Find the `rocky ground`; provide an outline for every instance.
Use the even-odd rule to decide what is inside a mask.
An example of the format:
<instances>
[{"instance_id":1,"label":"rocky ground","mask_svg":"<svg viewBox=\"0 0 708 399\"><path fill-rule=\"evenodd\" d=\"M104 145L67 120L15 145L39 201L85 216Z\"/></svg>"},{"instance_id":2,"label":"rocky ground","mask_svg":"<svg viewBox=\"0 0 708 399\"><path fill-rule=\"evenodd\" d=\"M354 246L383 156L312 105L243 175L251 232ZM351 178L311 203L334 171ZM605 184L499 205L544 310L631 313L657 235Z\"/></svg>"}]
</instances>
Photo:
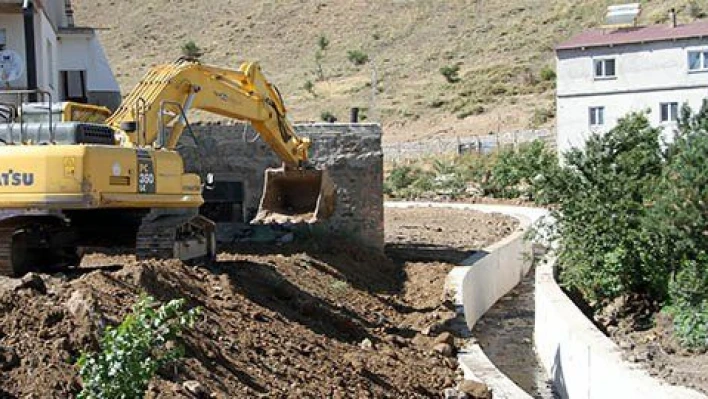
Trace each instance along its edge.
<instances>
[{"instance_id":1,"label":"rocky ground","mask_svg":"<svg viewBox=\"0 0 708 399\"><path fill-rule=\"evenodd\" d=\"M151 383L148 398L196 397L440 397L444 389L454 386L459 379L454 352L459 341L445 330L454 313L444 305L441 295L445 276L454 265L431 259L425 245L446 246L448 251L467 252L492 243L513 230L511 219L467 212L463 215L443 210L434 211L387 210L389 237L393 237L387 255L369 253L341 242L312 242L280 246L226 247L212 268L192 267L176 261L135 262L130 256L94 255L94 264L112 265L98 270L81 270L63 274L33 274L21 279L1 279L0 293L0 397L63 398L75 395L81 388L74 363L82 350L97 350L97 334L104 326L120 322L142 292L163 300L186 298L189 305L203 307L202 319L184 336L185 360L165 370ZM477 228L472 240L462 226Z\"/></svg>"},{"instance_id":2,"label":"rocky ground","mask_svg":"<svg viewBox=\"0 0 708 399\"><path fill-rule=\"evenodd\" d=\"M621 297L603 307L602 311L595 315L595 322L602 329L617 343L624 352L624 356L628 361L642 365L652 375L662 379L671 385L679 385L692 388L708 395L708 353L692 351L682 347L677 340L673 333L673 323L671 316L657 310L657 304L641 298L629 298Z\"/></svg>"}]
</instances>

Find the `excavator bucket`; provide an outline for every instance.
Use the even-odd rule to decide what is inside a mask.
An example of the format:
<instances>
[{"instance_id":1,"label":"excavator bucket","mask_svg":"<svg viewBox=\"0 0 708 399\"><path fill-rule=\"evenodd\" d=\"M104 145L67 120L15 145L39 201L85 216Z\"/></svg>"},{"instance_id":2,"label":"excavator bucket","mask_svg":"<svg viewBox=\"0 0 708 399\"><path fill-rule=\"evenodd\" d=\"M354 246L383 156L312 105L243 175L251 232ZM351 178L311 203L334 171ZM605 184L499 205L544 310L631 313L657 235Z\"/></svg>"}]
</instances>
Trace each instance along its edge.
<instances>
[{"instance_id":1,"label":"excavator bucket","mask_svg":"<svg viewBox=\"0 0 708 399\"><path fill-rule=\"evenodd\" d=\"M313 223L327 219L334 213L336 201L336 189L327 172L319 170L310 170L288 169L283 167L267 169L265 173L265 183L258 213L252 223L259 224Z\"/></svg>"}]
</instances>

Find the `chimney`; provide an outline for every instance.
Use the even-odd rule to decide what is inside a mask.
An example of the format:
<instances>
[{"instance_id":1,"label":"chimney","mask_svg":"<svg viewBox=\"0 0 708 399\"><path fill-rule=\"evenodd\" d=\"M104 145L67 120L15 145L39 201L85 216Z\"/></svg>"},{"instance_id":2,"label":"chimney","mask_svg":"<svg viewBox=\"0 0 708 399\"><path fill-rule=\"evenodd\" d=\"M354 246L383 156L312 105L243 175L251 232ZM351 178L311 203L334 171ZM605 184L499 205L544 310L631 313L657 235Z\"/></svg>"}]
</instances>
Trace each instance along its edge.
<instances>
[{"instance_id":1,"label":"chimney","mask_svg":"<svg viewBox=\"0 0 708 399\"><path fill-rule=\"evenodd\" d=\"M671 8L669 12L669 21L670 25L672 28L676 28L677 26L677 16L675 8Z\"/></svg>"}]
</instances>

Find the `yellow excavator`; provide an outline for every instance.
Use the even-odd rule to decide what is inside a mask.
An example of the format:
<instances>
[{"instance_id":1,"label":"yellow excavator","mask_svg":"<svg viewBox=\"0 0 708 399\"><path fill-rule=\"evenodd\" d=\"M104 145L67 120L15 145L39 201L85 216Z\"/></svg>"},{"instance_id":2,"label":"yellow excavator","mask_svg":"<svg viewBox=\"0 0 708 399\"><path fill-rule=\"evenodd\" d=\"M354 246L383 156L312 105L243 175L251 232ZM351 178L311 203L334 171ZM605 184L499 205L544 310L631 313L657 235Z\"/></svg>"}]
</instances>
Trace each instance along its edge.
<instances>
[{"instance_id":1,"label":"yellow excavator","mask_svg":"<svg viewBox=\"0 0 708 399\"><path fill-rule=\"evenodd\" d=\"M283 161L282 168L266 171L266 182L257 218L260 223L275 222L311 223L330 217L335 207L335 189L326 172L314 169L308 162L309 140L298 136L286 116L286 109L278 90L266 80L257 63L245 63L237 70L208 66L192 60L182 59L177 62L152 68L112 115L100 123L75 120L62 107L46 106L49 117L28 122L22 119L36 113L31 106L7 118L6 123L0 123L0 275L17 276L29 270L78 264L82 247L134 247L138 259L173 258L184 260L214 259L216 255L215 224L197 213L203 202L202 190L212 182L202 183L200 176L185 172L183 160L175 148L185 128L189 128L187 111L196 109L248 122ZM102 121L103 110L77 107L85 119ZM86 113L93 113L98 119L86 118Z\"/></svg>"}]
</instances>

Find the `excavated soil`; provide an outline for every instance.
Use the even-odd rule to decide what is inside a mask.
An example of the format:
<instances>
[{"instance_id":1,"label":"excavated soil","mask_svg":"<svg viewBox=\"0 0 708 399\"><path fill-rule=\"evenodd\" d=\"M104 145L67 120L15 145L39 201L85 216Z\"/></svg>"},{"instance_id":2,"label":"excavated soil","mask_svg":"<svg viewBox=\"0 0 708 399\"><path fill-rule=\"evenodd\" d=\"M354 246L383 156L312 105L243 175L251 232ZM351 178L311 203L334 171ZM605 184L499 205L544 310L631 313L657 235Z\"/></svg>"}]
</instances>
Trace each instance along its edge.
<instances>
[{"instance_id":1,"label":"excavated soil","mask_svg":"<svg viewBox=\"0 0 708 399\"><path fill-rule=\"evenodd\" d=\"M157 398L196 397L186 389L195 382L206 390L202 397L230 398L275 397L440 397L443 390L455 385L459 378L454 352L456 338L444 334L454 312L443 305L442 293L445 276L452 267L446 255L465 253L496 241L513 230L514 220L481 214L428 209L387 211L389 237L393 237L387 255L371 253L343 242L322 242L296 243L284 246L236 246L224 249L216 265L209 268L189 266L177 261L137 262L129 256L98 254L89 259L93 265L112 265L60 274L42 274L0 281L0 398L62 398L74 396L81 388L74 363L82 350L97 350L97 336L103 327L119 323L142 292L163 301L184 297L190 306L202 306L202 319L183 337L186 359L163 370L152 382L147 396ZM439 260L432 260L430 247L441 248Z\"/></svg>"},{"instance_id":2,"label":"excavated soil","mask_svg":"<svg viewBox=\"0 0 708 399\"><path fill-rule=\"evenodd\" d=\"M689 387L708 395L708 353L692 351L681 346L673 332L673 321L671 316L659 311L657 304L645 298L628 298L622 297L605 305L601 311L594 317L595 323L619 345L626 360L641 365L652 375L674 385Z\"/></svg>"}]
</instances>

